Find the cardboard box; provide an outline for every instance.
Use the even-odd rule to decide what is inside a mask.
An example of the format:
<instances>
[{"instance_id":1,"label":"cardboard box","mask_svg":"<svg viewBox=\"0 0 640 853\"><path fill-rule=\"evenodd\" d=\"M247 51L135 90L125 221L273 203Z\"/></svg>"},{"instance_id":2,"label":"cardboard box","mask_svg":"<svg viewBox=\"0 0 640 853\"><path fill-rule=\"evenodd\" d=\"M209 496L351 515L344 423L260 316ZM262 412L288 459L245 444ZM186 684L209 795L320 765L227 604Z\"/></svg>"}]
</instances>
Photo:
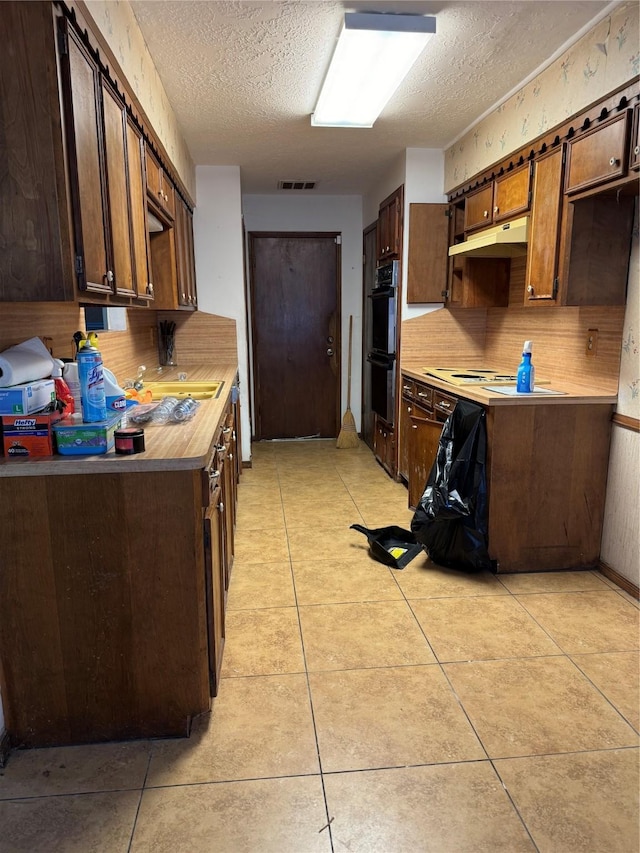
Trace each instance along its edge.
<instances>
[{"instance_id":1,"label":"cardboard box","mask_svg":"<svg viewBox=\"0 0 640 853\"><path fill-rule=\"evenodd\" d=\"M2 446L5 457L10 458L24 458L48 456L53 455L53 424L62 418L60 413L55 412L49 414L13 415L5 415L1 416Z\"/></svg>"},{"instance_id":2,"label":"cardboard box","mask_svg":"<svg viewBox=\"0 0 640 853\"><path fill-rule=\"evenodd\" d=\"M122 413L115 413L104 421L93 423L86 423L74 416L64 419L53 426L56 449L60 455L83 455L104 454L114 446L114 432L120 427L122 419Z\"/></svg>"},{"instance_id":3,"label":"cardboard box","mask_svg":"<svg viewBox=\"0 0 640 853\"><path fill-rule=\"evenodd\" d=\"M0 415L16 415L20 414L27 415L43 410L56 400L55 391L55 382L51 379L44 379L36 382L4 387L0 387Z\"/></svg>"}]
</instances>

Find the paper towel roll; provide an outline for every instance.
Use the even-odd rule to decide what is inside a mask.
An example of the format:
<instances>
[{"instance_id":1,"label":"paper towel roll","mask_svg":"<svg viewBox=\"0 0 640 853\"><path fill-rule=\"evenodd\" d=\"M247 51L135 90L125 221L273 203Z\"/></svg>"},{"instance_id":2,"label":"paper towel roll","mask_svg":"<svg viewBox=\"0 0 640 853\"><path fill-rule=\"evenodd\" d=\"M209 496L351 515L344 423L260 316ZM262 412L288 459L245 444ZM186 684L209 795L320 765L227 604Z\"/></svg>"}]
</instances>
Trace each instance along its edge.
<instances>
[{"instance_id":1,"label":"paper towel roll","mask_svg":"<svg viewBox=\"0 0 640 853\"><path fill-rule=\"evenodd\" d=\"M18 345L7 349L0 353L0 387L22 384L45 378L50 376L53 368L53 360L45 346L39 338L33 338Z\"/></svg>"}]
</instances>

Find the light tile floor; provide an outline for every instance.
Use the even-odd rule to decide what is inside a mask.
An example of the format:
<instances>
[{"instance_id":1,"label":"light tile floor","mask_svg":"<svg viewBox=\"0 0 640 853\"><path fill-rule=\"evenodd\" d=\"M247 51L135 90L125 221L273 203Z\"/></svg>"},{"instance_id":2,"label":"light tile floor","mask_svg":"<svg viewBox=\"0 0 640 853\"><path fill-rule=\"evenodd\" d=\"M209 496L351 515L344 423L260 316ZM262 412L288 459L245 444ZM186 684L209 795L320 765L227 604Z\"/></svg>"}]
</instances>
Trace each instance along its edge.
<instances>
[{"instance_id":1,"label":"light tile floor","mask_svg":"<svg viewBox=\"0 0 640 853\"><path fill-rule=\"evenodd\" d=\"M371 560L365 537L349 529L350 523L411 525L404 487L389 480L367 449L337 450L331 441L258 444L240 483L235 562L229 594L223 681L212 712L196 721L191 738L14 752L0 777L0 852L5 853L325 853L462 853L466 851L566 853L637 853L639 846L639 604L596 572L511 575L471 575L435 568L424 555L399 572Z\"/></svg>"}]
</instances>

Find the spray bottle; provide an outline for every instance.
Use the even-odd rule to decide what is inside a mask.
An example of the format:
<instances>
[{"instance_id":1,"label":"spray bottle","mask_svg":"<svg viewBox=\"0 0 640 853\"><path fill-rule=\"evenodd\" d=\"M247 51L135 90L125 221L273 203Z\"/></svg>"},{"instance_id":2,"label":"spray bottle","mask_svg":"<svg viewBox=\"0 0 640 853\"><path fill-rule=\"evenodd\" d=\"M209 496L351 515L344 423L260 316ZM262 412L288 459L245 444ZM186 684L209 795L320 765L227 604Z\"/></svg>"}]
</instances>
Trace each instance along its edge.
<instances>
[{"instance_id":1,"label":"spray bottle","mask_svg":"<svg viewBox=\"0 0 640 853\"><path fill-rule=\"evenodd\" d=\"M522 361L518 367L516 389L518 393L530 393L534 390L535 382L535 368L531 362L533 341L524 341Z\"/></svg>"},{"instance_id":2,"label":"spray bottle","mask_svg":"<svg viewBox=\"0 0 640 853\"><path fill-rule=\"evenodd\" d=\"M102 358L97 348L86 342L78 352L77 358L82 408L83 422L92 423L106 420L107 415Z\"/></svg>"}]
</instances>

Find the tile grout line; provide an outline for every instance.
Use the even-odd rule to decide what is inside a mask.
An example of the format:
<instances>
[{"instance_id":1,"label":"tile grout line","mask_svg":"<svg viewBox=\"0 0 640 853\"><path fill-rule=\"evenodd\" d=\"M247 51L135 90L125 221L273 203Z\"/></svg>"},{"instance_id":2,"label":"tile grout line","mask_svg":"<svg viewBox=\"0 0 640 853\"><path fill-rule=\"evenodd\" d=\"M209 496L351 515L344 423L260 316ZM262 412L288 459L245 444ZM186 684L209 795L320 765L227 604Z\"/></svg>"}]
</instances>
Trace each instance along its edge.
<instances>
[{"instance_id":1,"label":"tile grout line","mask_svg":"<svg viewBox=\"0 0 640 853\"><path fill-rule=\"evenodd\" d=\"M127 853L131 853L134 837L143 797L150 768L153 752L153 741L149 740L149 753L140 795L136 809L130 836L129 843L127 849Z\"/></svg>"},{"instance_id":2,"label":"tile grout line","mask_svg":"<svg viewBox=\"0 0 640 853\"><path fill-rule=\"evenodd\" d=\"M276 473L280 490L280 498L283 505L283 512L285 528L285 534L287 538L287 547L289 555L289 565L293 589L302 652L307 693L316 749L325 813L326 826L331 850L334 853L334 847L332 829L332 819L330 815L324 780L315 715L309 677L304 640L302 629L299 605L289 539L289 532L284 506L281 482L276 459Z\"/></svg>"}]
</instances>

